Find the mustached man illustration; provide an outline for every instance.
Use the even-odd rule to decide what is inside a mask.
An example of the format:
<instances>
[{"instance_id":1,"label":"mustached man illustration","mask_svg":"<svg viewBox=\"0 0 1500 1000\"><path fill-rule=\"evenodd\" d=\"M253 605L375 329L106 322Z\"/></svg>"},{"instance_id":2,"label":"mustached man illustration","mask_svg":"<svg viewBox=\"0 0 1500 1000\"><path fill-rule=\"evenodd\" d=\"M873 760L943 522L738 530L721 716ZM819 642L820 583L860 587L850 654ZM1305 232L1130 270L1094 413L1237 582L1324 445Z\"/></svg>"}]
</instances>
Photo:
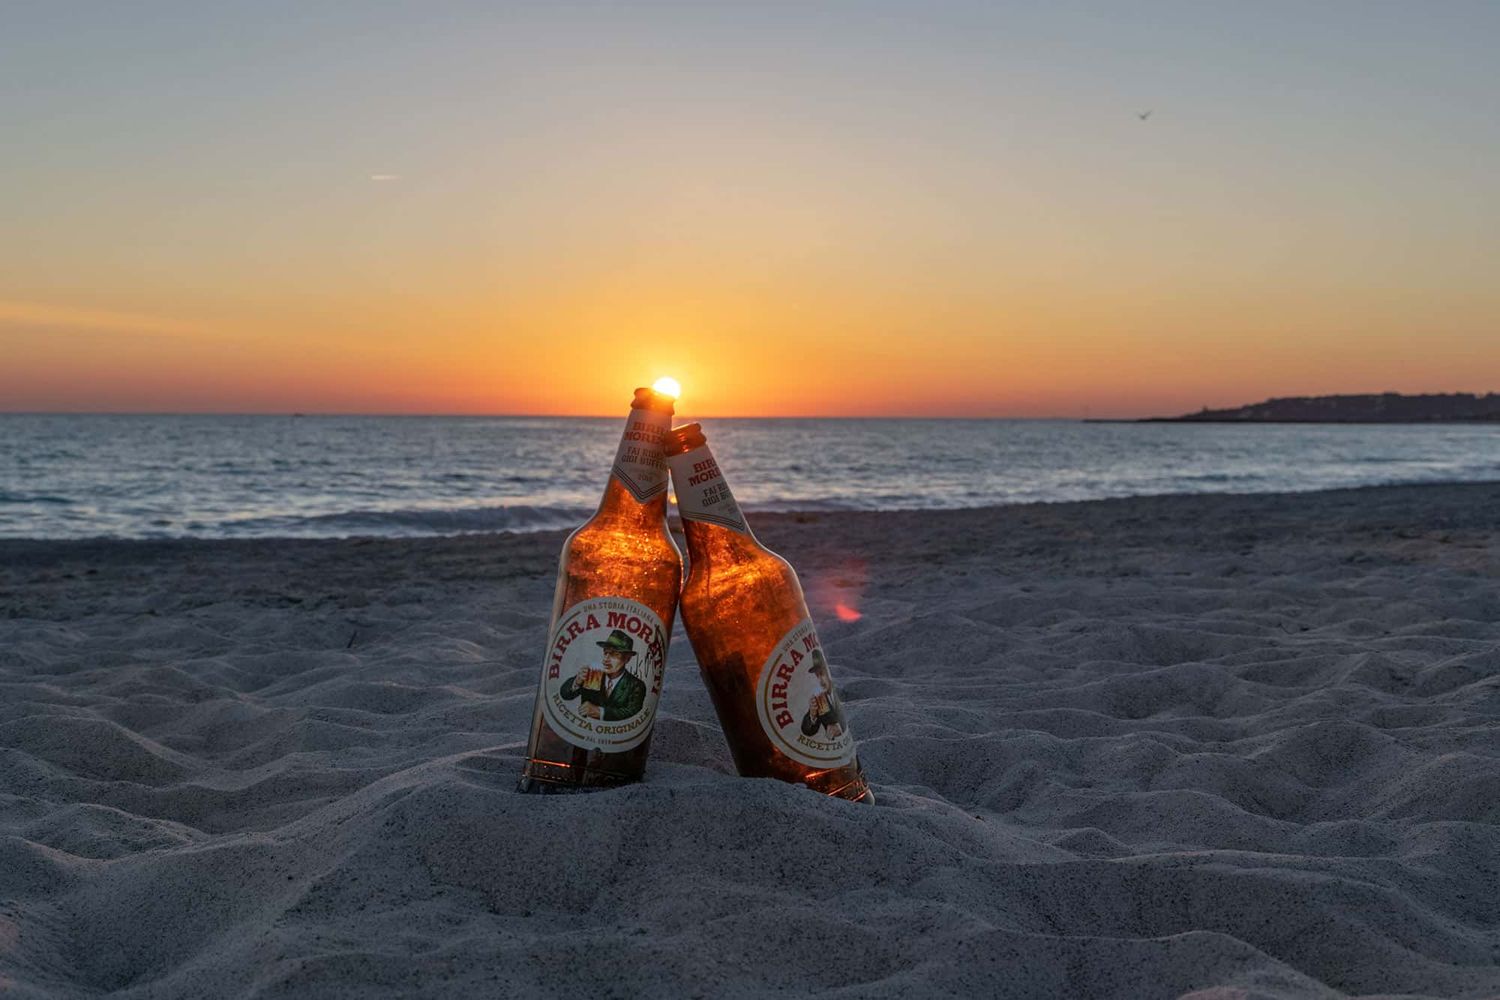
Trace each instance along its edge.
<instances>
[{"instance_id":1,"label":"mustached man illustration","mask_svg":"<svg viewBox=\"0 0 1500 1000\"><path fill-rule=\"evenodd\" d=\"M808 669L819 683L819 693L809 697L809 708L801 723L801 730L804 735L814 737L822 730L824 739L836 739L842 735L846 724L842 703L834 687L826 661L820 649L812 650L812 664Z\"/></svg>"},{"instance_id":2,"label":"mustached man illustration","mask_svg":"<svg viewBox=\"0 0 1500 1000\"><path fill-rule=\"evenodd\" d=\"M585 675L591 668L586 665L581 667L575 676L564 683L559 691L559 696L565 701L580 698L579 713L589 718L616 721L627 719L641 711L647 692L646 683L625 669L630 660L636 656L633 640L622 631L616 629L603 641L595 643L602 649L603 684L597 690L584 686Z\"/></svg>"}]
</instances>

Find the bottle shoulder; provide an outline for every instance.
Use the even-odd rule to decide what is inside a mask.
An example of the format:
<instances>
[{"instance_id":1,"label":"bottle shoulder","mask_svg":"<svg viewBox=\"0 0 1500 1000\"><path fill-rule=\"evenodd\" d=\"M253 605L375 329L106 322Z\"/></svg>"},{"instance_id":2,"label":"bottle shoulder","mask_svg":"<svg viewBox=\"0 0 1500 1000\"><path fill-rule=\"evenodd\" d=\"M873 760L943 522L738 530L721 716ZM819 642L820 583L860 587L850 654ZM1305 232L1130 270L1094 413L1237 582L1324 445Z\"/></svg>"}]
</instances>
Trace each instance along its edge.
<instances>
[{"instance_id":1,"label":"bottle shoulder","mask_svg":"<svg viewBox=\"0 0 1500 1000\"><path fill-rule=\"evenodd\" d=\"M755 542L748 546L722 546L689 548L687 577L684 584L684 595L691 591L699 598L729 598L737 592L771 588L800 594L800 584L796 572L785 558Z\"/></svg>"},{"instance_id":2,"label":"bottle shoulder","mask_svg":"<svg viewBox=\"0 0 1500 1000\"><path fill-rule=\"evenodd\" d=\"M595 515L568 535L563 546L564 557L589 554L610 553L616 557L629 560L642 558L661 559L681 564L683 555L671 535L664 518L657 524L637 522L623 522Z\"/></svg>"}]
</instances>

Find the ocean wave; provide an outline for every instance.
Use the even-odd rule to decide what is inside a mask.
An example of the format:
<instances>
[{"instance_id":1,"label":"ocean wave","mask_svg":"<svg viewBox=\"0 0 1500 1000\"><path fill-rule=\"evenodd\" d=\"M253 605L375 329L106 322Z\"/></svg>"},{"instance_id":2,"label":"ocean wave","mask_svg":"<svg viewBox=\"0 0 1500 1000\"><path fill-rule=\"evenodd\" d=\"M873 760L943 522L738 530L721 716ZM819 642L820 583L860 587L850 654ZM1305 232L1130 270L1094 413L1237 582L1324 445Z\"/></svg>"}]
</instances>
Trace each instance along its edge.
<instances>
[{"instance_id":1,"label":"ocean wave","mask_svg":"<svg viewBox=\"0 0 1500 1000\"><path fill-rule=\"evenodd\" d=\"M274 515L233 519L214 526L200 523L193 526L196 532L236 536L337 537L368 535L389 537L443 535L505 531L523 533L576 528L593 514L592 508L523 505L494 505L481 507L441 509L420 508L384 510L371 509L312 515ZM804 499L744 504L749 513L791 513L889 509L879 505L833 500Z\"/></svg>"},{"instance_id":2,"label":"ocean wave","mask_svg":"<svg viewBox=\"0 0 1500 1000\"><path fill-rule=\"evenodd\" d=\"M583 522L593 512L587 509L528 505L497 505L481 507L442 509L374 509L302 516L280 515L231 520L219 526L226 535L339 537L359 535L399 536L444 535L486 532L534 532L572 528Z\"/></svg>"},{"instance_id":3,"label":"ocean wave","mask_svg":"<svg viewBox=\"0 0 1500 1000\"><path fill-rule=\"evenodd\" d=\"M72 498L48 495L36 495L16 494L0 491L0 503L11 504L45 504L64 505L76 503Z\"/></svg>"},{"instance_id":4,"label":"ocean wave","mask_svg":"<svg viewBox=\"0 0 1500 1000\"><path fill-rule=\"evenodd\" d=\"M882 507L880 499L869 499L853 500L829 498L797 498L793 499L746 501L739 505L749 513L763 512L790 513L854 511L859 510L895 509Z\"/></svg>"}]
</instances>

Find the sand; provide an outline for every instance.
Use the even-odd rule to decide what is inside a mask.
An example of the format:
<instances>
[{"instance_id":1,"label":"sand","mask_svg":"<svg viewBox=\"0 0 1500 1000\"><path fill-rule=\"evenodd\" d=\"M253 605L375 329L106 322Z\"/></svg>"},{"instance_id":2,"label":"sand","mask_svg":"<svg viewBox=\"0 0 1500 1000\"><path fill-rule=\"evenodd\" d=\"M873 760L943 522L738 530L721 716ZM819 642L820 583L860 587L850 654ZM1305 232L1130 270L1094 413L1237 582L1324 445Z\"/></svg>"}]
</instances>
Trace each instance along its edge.
<instances>
[{"instance_id":1,"label":"sand","mask_svg":"<svg viewBox=\"0 0 1500 1000\"><path fill-rule=\"evenodd\" d=\"M1171 497L940 513L761 516L760 535L800 567L879 801L873 808L734 774L685 640L675 640L647 781L590 796L527 797L514 792L544 636L559 534L327 542L0 542L0 994L6 997L731 996L1259 997L1496 996L1500 983L1500 484L1387 488L1285 496Z\"/></svg>"}]
</instances>

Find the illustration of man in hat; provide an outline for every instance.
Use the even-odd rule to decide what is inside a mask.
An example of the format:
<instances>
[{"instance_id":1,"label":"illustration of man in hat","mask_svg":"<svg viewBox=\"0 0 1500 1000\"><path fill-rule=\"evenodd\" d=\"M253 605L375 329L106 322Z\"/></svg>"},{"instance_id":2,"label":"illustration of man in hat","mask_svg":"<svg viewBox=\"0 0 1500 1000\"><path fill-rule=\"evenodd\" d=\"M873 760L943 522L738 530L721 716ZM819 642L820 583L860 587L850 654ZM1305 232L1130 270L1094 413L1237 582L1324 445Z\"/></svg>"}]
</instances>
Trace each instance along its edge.
<instances>
[{"instance_id":1,"label":"illustration of man in hat","mask_svg":"<svg viewBox=\"0 0 1500 1000\"><path fill-rule=\"evenodd\" d=\"M808 668L819 684L819 692L809 698L809 709L801 723L801 730L804 735L814 737L822 728L825 739L836 739L842 735L846 723L841 701L834 687L826 661L820 649L813 649L812 654L812 665Z\"/></svg>"},{"instance_id":2,"label":"illustration of man in hat","mask_svg":"<svg viewBox=\"0 0 1500 1000\"><path fill-rule=\"evenodd\" d=\"M589 718L616 721L628 719L642 710L647 691L647 684L625 669L629 660L637 655L632 639L621 630L615 628L605 640L595 644L602 649L602 678L597 678L601 668L580 667L576 675L562 685L559 695L564 701L580 698L579 713ZM595 683L590 683L592 673Z\"/></svg>"}]
</instances>

